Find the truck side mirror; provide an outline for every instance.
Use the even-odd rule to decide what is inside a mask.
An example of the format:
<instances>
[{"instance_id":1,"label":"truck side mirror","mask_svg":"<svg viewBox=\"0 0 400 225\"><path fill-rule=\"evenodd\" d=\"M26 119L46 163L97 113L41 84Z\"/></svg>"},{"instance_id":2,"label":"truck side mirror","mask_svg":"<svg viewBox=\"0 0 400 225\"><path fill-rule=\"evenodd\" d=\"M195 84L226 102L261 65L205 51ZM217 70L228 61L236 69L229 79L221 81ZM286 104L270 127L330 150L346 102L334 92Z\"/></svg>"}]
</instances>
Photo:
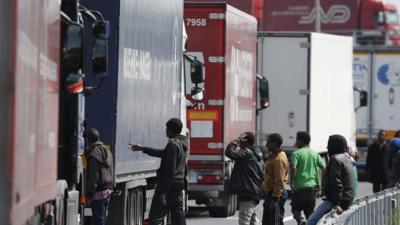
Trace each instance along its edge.
<instances>
[{"instance_id":1,"label":"truck side mirror","mask_svg":"<svg viewBox=\"0 0 400 225\"><path fill-rule=\"evenodd\" d=\"M71 24L66 27L64 38L63 41L63 45L61 59L63 70L71 71L75 71L82 68L83 42L83 27L77 24Z\"/></svg>"},{"instance_id":2,"label":"truck side mirror","mask_svg":"<svg viewBox=\"0 0 400 225\"><path fill-rule=\"evenodd\" d=\"M259 80L259 87L260 103L261 109L264 109L269 107L269 83L267 79L263 78L264 79Z\"/></svg>"},{"instance_id":3,"label":"truck side mirror","mask_svg":"<svg viewBox=\"0 0 400 225\"><path fill-rule=\"evenodd\" d=\"M108 42L106 39L100 38L96 38L94 43L93 50L92 62L93 72L96 76L101 76L99 77L105 76L107 75L108 69L107 64L108 66Z\"/></svg>"},{"instance_id":4,"label":"truck side mirror","mask_svg":"<svg viewBox=\"0 0 400 225\"><path fill-rule=\"evenodd\" d=\"M362 90L358 93L360 93L360 105L358 106L363 107L368 105L368 95L367 91L363 90Z\"/></svg>"},{"instance_id":5,"label":"truck side mirror","mask_svg":"<svg viewBox=\"0 0 400 225\"><path fill-rule=\"evenodd\" d=\"M195 58L195 60L194 58L190 64L190 71L191 79L192 83L199 84L197 83L201 83L204 81L203 74L203 67L202 62L201 62Z\"/></svg>"},{"instance_id":6,"label":"truck side mirror","mask_svg":"<svg viewBox=\"0 0 400 225\"><path fill-rule=\"evenodd\" d=\"M68 93L73 94L78 94L83 92L84 88L83 76L80 74L76 73L72 73L68 75L66 79L65 85L68 92Z\"/></svg>"},{"instance_id":7,"label":"truck side mirror","mask_svg":"<svg viewBox=\"0 0 400 225\"><path fill-rule=\"evenodd\" d=\"M204 99L204 89L200 87L196 86L191 89L191 95L193 100L196 101L200 101Z\"/></svg>"}]
</instances>

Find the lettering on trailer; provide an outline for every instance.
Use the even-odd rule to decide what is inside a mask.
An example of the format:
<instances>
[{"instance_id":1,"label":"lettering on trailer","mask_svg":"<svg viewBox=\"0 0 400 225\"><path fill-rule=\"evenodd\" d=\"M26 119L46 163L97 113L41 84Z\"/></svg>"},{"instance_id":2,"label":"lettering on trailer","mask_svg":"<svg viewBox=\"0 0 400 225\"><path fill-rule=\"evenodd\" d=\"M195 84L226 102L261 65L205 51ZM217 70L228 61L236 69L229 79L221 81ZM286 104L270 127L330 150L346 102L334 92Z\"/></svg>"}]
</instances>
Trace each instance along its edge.
<instances>
[{"instance_id":1,"label":"lettering on trailer","mask_svg":"<svg viewBox=\"0 0 400 225\"><path fill-rule=\"evenodd\" d=\"M326 13L320 6L319 10L320 18L321 23L326 24L343 24L349 21L349 20L351 16L351 11L348 6L344 5L332 5L328 10ZM299 24L311 24L315 22L317 13L317 9L314 7L309 14L300 18Z\"/></svg>"},{"instance_id":2,"label":"lettering on trailer","mask_svg":"<svg viewBox=\"0 0 400 225\"><path fill-rule=\"evenodd\" d=\"M45 55L44 54L40 54L40 75L45 79L47 79L53 81L57 81L57 70L58 72L57 64L52 60Z\"/></svg>"},{"instance_id":3,"label":"lettering on trailer","mask_svg":"<svg viewBox=\"0 0 400 225\"><path fill-rule=\"evenodd\" d=\"M204 18L187 18L186 21L186 25L188 26L192 26L194 27L199 26L203 26L201 27L207 26L207 20Z\"/></svg>"},{"instance_id":4,"label":"lettering on trailer","mask_svg":"<svg viewBox=\"0 0 400 225\"><path fill-rule=\"evenodd\" d=\"M152 62L151 53L147 51L137 50L139 49L124 48L123 75L123 77L128 78L140 80L145 80L149 81L151 78L151 70Z\"/></svg>"},{"instance_id":5,"label":"lettering on trailer","mask_svg":"<svg viewBox=\"0 0 400 225\"><path fill-rule=\"evenodd\" d=\"M353 58L353 78L354 86L360 89L364 90L368 90L368 77L370 72L369 67L369 58L367 54L365 55L355 55Z\"/></svg>"},{"instance_id":6,"label":"lettering on trailer","mask_svg":"<svg viewBox=\"0 0 400 225\"><path fill-rule=\"evenodd\" d=\"M231 70L232 94L230 98L231 109L231 113L230 117L231 121L252 121L252 109L245 109L241 108L239 102L239 98L252 98L253 94L253 78L252 74L253 68L253 57L251 53L247 51L238 49L233 46L231 50L231 63L230 68Z\"/></svg>"},{"instance_id":7,"label":"lettering on trailer","mask_svg":"<svg viewBox=\"0 0 400 225\"><path fill-rule=\"evenodd\" d=\"M319 11L320 15L320 19L321 23L326 24L342 24L346 23L350 20L351 16L351 11L349 7L345 5L333 5L325 12L323 8L320 7ZM317 10L314 6L310 11L310 6L302 5L296 6L289 6L286 10L278 11L272 11L271 16L275 17L290 16L300 16L299 24L311 24L315 22Z\"/></svg>"}]
</instances>

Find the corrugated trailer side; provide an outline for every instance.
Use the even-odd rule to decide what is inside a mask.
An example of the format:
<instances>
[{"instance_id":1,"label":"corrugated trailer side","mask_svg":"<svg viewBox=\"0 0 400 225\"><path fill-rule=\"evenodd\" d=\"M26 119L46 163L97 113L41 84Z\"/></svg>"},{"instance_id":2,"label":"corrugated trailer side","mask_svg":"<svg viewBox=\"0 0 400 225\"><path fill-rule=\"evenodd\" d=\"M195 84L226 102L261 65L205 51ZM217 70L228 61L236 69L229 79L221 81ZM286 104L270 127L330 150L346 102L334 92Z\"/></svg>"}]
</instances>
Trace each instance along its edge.
<instances>
[{"instance_id":1,"label":"corrugated trailer side","mask_svg":"<svg viewBox=\"0 0 400 225\"><path fill-rule=\"evenodd\" d=\"M225 89L224 108L224 127L223 131L224 137L223 142L226 147L231 141L239 136L241 132L248 131L255 133L256 125L256 62L257 28L257 22L255 18L239 10L228 5L226 12L226 18L225 65L225 74L224 85Z\"/></svg>"},{"instance_id":2,"label":"corrugated trailer side","mask_svg":"<svg viewBox=\"0 0 400 225\"><path fill-rule=\"evenodd\" d=\"M110 20L112 29L109 41L109 59L108 63L109 75L105 80L102 88L95 91L87 100L86 114L88 126L98 128L106 145L110 145L115 156L115 178L117 189L122 191L121 196L114 196L110 208L110 221L116 224L130 224L130 221L139 223L141 218L135 216L135 211L143 208L142 204L146 202L143 198L147 198L147 204L144 208L149 208L152 196L150 181L156 176L155 172L159 165L159 159L152 157L140 152L133 152L128 149L128 144L133 143L158 148L163 148L167 142L165 131L165 124L168 119L174 117L180 118L181 108L181 103L182 39L183 0L166 1L162 0L152 1L133 0L107 1L90 0L85 2L85 6L102 12L106 20ZM89 83L94 84L99 83L100 79L92 76L88 70ZM123 211L125 216L120 216Z\"/></svg>"},{"instance_id":3,"label":"corrugated trailer side","mask_svg":"<svg viewBox=\"0 0 400 225\"><path fill-rule=\"evenodd\" d=\"M122 1L118 3L105 1L87 1L87 6L103 12L105 19L110 20L113 28L109 41L109 76L105 79L103 87L92 94L87 100L88 107L86 111L88 126L98 128L106 144L110 144L115 152L117 182L125 181L124 175L153 171L158 168L158 160L138 152L132 152L128 150L128 143L137 143L142 145L163 148L167 140L165 133L165 123L170 117L180 117L180 94L181 82L180 78L182 54L182 2L178 0L167 3L163 1L152 2L140 1ZM94 83L101 79L92 77L89 70L89 82Z\"/></svg>"},{"instance_id":4,"label":"corrugated trailer side","mask_svg":"<svg viewBox=\"0 0 400 225\"><path fill-rule=\"evenodd\" d=\"M1 107L1 119L2 139L1 143L4 148L1 158L1 187L1 211L0 215L2 224L22 225L31 219L35 212L35 208L48 201L54 200L56 195L57 163L58 102L59 84L58 68L59 62L60 24L60 4L54 1L38 1L20 0L16 1L2 1L2 14L7 16L1 19L8 25L1 24L2 30L7 31L2 35L1 44L7 45L2 52L1 63L2 72L1 83L2 96Z\"/></svg>"}]
</instances>

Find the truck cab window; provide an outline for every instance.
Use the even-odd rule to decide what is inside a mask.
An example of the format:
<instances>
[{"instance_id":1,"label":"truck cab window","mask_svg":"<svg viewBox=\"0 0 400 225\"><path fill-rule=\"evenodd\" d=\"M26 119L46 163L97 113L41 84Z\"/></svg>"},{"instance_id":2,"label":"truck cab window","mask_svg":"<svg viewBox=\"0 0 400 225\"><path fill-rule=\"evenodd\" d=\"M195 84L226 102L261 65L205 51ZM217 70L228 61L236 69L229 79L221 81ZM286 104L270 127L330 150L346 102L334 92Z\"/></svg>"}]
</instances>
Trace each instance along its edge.
<instances>
[{"instance_id":1,"label":"truck cab window","mask_svg":"<svg viewBox=\"0 0 400 225\"><path fill-rule=\"evenodd\" d=\"M399 22L397 13L393 11L385 11L385 22L388 24L398 24L398 22Z\"/></svg>"},{"instance_id":2,"label":"truck cab window","mask_svg":"<svg viewBox=\"0 0 400 225\"><path fill-rule=\"evenodd\" d=\"M379 25L383 25L385 20L384 17L384 12L382 11L378 11L380 12L376 12L374 15L374 19L375 23Z\"/></svg>"}]
</instances>

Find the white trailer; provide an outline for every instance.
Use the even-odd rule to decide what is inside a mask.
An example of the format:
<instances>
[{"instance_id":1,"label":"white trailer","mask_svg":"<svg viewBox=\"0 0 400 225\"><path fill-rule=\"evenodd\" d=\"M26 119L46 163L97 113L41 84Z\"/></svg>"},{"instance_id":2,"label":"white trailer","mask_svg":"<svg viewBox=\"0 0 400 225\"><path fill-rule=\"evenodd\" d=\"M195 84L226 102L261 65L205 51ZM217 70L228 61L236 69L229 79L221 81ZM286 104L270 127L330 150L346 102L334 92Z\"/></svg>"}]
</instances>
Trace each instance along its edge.
<instances>
[{"instance_id":1,"label":"white trailer","mask_svg":"<svg viewBox=\"0 0 400 225\"><path fill-rule=\"evenodd\" d=\"M377 133L381 129L386 131L388 138L393 137L394 134L400 127L400 48L394 48L384 49L382 48L359 48L354 50L353 73L354 86L360 89L367 90L369 94L370 106L356 111L356 116L357 138L360 146L371 144Z\"/></svg>"},{"instance_id":2,"label":"white trailer","mask_svg":"<svg viewBox=\"0 0 400 225\"><path fill-rule=\"evenodd\" d=\"M368 145L372 144L379 130L385 130L387 139L392 138L396 131L400 129L400 48L365 47L363 48L358 48L354 50L353 67L353 76L354 86L361 90L366 90L368 93L368 107L362 108L356 111L356 115L357 147L360 153L360 158L358 162L359 173L363 176ZM356 91L354 97L358 98Z\"/></svg>"},{"instance_id":3,"label":"white trailer","mask_svg":"<svg viewBox=\"0 0 400 225\"><path fill-rule=\"evenodd\" d=\"M310 146L322 155L326 155L328 137L333 134L342 134L348 142L349 146L355 147L355 119L353 93L352 64L353 51L352 38L334 35L314 33L260 33L258 39L258 73L266 77L270 84L270 105L268 109L260 112L258 116L257 132L259 145L264 145L269 134L277 132L283 136L283 149L287 152L293 152L297 131L308 131L311 136Z\"/></svg>"}]
</instances>

